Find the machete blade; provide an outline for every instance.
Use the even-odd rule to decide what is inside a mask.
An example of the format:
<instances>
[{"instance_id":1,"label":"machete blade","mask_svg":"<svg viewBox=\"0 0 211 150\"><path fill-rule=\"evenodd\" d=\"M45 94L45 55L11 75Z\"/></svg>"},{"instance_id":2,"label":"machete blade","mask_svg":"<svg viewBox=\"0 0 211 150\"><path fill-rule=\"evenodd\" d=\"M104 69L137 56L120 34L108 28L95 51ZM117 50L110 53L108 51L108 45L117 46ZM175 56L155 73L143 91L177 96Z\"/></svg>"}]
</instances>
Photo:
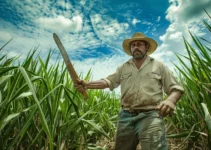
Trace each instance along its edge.
<instances>
[{"instance_id":1,"label":"machete blade","mask_svg":"<svg viewBox=\"0 0 211 150\"><path fill-rule=\"evenodd\" d=\"M56 34L57 33L53 33L53 36L54 40L58 47L60 51L60 53L61 53L67 68L70 75L74 84L77 84L78 82L78 80L80 80L71 62L65 49L59 38ZM82 93L85 99L89 98L88 97L87 93L86 92L86 91Z\"/></svg>"}]
</instances>

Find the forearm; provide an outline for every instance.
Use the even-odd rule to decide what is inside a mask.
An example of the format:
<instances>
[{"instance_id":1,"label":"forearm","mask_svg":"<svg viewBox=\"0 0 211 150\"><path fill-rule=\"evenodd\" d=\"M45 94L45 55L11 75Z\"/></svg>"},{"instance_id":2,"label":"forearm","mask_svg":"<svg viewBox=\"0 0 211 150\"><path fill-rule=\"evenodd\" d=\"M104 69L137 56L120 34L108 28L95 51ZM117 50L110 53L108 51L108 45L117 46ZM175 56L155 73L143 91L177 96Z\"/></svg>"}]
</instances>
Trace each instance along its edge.
<instances>
[{"instance_id":1,"label":"forearm","mask_svg":"<svg viewBox=\"0 0 211 150\"><path fill-rule=\"evenodd\" d=\"M175 105L177 102L181 97L183 93L181 91L177 90L172 90L172 91L168 97L167 96L167 100L173 102Z\"/></svg>"},{"instance_id":2,"label":"forearm","mask_svg":"<svg viewBox=\"0 0 211 150\"><path fill-rule=\"evenodd\" d=\"M86 83L85 88L86 89L104 89L109 87L108 83L104 80L98 80L96 81L90 81Z\"/></svg>"}]
</instances>

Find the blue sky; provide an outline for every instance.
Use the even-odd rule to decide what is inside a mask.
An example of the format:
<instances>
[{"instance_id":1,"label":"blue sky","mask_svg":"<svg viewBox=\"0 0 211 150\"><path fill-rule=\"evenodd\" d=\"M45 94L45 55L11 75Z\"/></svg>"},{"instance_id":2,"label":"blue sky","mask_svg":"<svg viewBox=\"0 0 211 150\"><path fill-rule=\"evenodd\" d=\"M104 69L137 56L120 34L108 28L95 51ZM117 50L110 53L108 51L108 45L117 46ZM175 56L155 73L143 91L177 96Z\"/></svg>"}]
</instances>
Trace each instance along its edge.
<instances>
[{"instance_id":1,"label":"blue sky","mask_svg":"<svg viewBox=\"0 0 211 150\"><path fill-rule=\"evenodd\" d=\"M207 20L210 24L208 17L203 10L204 7L211 15L211 0L120 0L46 0L0 0L0 47L4 45L9 39L14 39L2 50L10 56L16 56L21 54L21 59L23 59L29 51L35 47L39 46L38 50L41 51L40 55L44 58L51 48L58 50L52 36L53 33L57 33L61 40L75 66L78 73L85 73L92 68L93 79L100 79L110 74L115 71L117 66L131 58L125 54L121 46L124 39L131 37L134 32L142 32L147 36L156 40L159 45L156 51L151 56L163 62L172 69L173 67L171 61L176 62L174 51L186 55L183 43L183 36L191 42L188 30L200 37L210 38L207 31L202 24L202 19ZM53 57L50 63L55 63Z\"/></svg>"}]
</instances>

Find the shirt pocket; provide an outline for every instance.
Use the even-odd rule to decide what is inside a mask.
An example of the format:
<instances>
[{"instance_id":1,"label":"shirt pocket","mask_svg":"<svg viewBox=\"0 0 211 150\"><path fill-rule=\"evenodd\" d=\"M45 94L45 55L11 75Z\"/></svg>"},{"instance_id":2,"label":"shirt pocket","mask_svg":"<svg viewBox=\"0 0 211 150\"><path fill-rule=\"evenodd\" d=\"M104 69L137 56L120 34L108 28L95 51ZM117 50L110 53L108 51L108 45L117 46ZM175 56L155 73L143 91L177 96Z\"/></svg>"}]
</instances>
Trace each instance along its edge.
<instances>
[{"instance_id":1,"label":"shirt pocket","mask_svg":"<svg viewBox=\"0 0 211 150\"><path fill-rule=\"evenodd\" d=\"M130 73L125 73L121 75L120 80L121 81L128 79L132 74L132 72L128 72Z\"/></svg>"},{"instance_id":2,"label":"shirt pocket","mask_svg":"<svg viewBox=\"0 0 211 150\"><path fill-rule=\"evenodd\" d=\"M153 85L155 89L161 89L162 88L161 79L161 75L157 73L153 72L151 72L148 74L150 78L151 85Z\"/></svg>"},{"instance_id":3,"label":"shirt pocket","mask_svg":"<svg viewBox=\"0 0 211 150\"><path fill-rule=\"evenodd\" d=\"M161 75L157 73L153 72L151 72L147 75L149 75L151 79L155 79L160 81L161 79Z\"/></svg>"}]
</instances>

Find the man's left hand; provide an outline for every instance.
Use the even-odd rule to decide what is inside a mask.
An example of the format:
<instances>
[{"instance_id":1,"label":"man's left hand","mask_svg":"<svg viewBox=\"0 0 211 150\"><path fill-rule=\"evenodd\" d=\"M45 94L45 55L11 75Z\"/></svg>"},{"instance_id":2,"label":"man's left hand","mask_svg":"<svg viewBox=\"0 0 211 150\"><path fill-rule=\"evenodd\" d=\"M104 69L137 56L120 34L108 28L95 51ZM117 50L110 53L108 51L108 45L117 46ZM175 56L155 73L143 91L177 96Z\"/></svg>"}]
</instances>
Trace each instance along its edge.
<instances>
[{"instance_id":1,"label":"man's left hand","mask_svg":"<svg viewBox=\"0 0 211 150\"><path fill-rule=\"evenodd\" d=\"M175 106L175 104L171 101L167 99L168 100L163 101L158 105L160 106L157 106L156 110L159 110L159 117L163 116L164 117L168 115L171 115L173 113Z\"/></svg>"}]
</instances>

